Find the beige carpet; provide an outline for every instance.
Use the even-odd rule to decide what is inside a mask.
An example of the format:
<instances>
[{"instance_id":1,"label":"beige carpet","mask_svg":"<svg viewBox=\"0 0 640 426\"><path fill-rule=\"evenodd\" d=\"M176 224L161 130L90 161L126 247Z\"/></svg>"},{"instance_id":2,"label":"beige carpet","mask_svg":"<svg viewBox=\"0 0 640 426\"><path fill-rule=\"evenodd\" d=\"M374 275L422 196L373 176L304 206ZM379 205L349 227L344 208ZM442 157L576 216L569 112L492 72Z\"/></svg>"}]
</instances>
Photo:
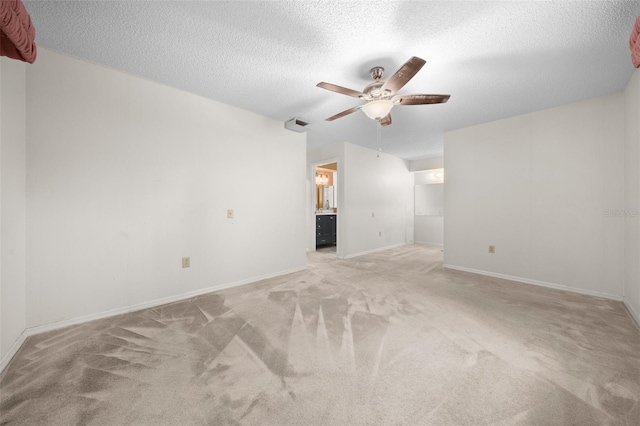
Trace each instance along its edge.
<instances>
[{"instance_id":1,"label":"beige carpet","mask_svg":"<svg viewBox=\"0 0 640 426\"><path fill-rule=\"evenodd\" d=\"M640 331L621 303L443 269L440 250L417 244L343 261L331 254L313 253L308 256L309 270L160 307L30 337L0 377L0 424L185 425L197 424L312 425L370 424L375 425L640 425Z\"/></svg>"}]
</instances>

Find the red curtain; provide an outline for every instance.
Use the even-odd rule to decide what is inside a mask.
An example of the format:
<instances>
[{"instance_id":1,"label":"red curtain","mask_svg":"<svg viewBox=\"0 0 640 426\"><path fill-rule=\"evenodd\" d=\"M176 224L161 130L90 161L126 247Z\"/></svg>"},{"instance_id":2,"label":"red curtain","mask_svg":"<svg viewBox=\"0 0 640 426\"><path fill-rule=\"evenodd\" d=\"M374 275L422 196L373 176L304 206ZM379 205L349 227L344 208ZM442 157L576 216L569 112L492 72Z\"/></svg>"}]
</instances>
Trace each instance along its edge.
<instances>
[{"instance_id":1,"label":"red curtain","mask_svg":"<svg viewBox=\"0 0 640 426\"><path fill-rule=\"evenodd\" d=\"M631 51L632 61L635 68L640 68L640 16L636 18L635 24L630 36L629 43Z\"/></svg>"},{"instance_id":2,"label":"red curtain","mask_svg":"<svg viewBox=\"0 0 640 426\"><path fill-rule=\"evenodd\" d=\"M35 42L35 29L32 24L31 19L21 0L0 0L0 55L30 63L35 61L37 53Z\"/></svg>"}]
</instances>

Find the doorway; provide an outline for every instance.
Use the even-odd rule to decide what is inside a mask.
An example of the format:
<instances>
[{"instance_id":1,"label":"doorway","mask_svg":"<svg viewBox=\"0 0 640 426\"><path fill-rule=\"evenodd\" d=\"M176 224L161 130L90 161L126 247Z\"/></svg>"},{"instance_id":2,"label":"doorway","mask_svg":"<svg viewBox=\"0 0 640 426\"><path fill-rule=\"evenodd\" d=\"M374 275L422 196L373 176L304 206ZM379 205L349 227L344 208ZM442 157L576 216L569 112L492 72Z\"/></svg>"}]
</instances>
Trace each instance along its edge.
<instances>
[{"instance_id":1,"label":"doorway","mask_svg":"<svg viewBox=\"0 0 640 426\"><path fill-rule=\"evenodd\" d=\"M320 252L337 254L338 238L338 211L339 207L338 202L338 163L336 161L323 164L319 164L314 167L314 219L315 249Z\"/></svg>"}]
</instances>

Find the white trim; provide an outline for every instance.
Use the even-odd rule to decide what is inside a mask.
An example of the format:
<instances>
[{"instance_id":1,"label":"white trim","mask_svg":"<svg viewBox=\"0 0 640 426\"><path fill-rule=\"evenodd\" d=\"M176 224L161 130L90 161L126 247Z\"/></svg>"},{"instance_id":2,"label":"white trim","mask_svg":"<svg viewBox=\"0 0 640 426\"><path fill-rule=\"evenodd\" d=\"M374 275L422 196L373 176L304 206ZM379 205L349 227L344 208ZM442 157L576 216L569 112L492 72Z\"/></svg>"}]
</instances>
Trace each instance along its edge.
<instances>
[{"instance_id":1,"label":"white trim","mask_svg":"<svg viewBox=\"0 0 640 426\"><path fill-rule=\"evenodd\" d=\"M190 292L154 300L111 310L47 324L26 328L4 356L0 362L0 374L18 351L27 338L34 335L88 322L155 307L187 299L201 295L239 286L255 283L267 279L286 275L292 273L307 270L305 266L237 281L197 290Z\"/></svg>"},{"instance_id":2,"label":"white trim","mask_svg":"<svg viewBox=\"0 0 640 426\"><path fill-rule=\"evenodd\" d=\"M16 340L9 349L8 351L0 361L0 373L2 372L22 346L25 341L29 335L27 330L23 330L19 337Z\"/></svg>"},{"instance_id":3,"label":"white trim","mask_svg":"<svg viewBox=\"0 0 640 426\"><path fill-rule=\"evenodd\" d=\"M420 244L429 246L433 246L442 248L444 245L441 243L430 242L424 241L417 241L413 242L416 244Z\"/></svg>"},{"instance_id":4,"label":"white trim","mask_svg":"<svg viewBox=\"0 0 640 426\"><path fill-rule=\"evenodd\" d=\"M626 297L624 298L623 299L623 303L638 326L639 328L640 326L640 314L635 311L632 307L630 303L629 304Z\"/></svg>"},{"instance_id":5,"label":"white trim","mask_svg":"<svg viewBox=\"0 0 640 426\"><path fill-rule=\"evenodd\" d=\"M397 244L374 249L345 256L343 259L348 259L365 255L382 251L407 245L407 243L401 243Z\"/></svg>"},{"instance_id":6,"label":"white trim","mask_svg":"<svg viewBox=\"0 0 640 426\"><path fill-rule=\"evenodd\" d=\"M310 209L313 218L311 221L311 228L310 230L313 235L313 239L306 242L308 243L312 242L312 246L307 248L307 251L316 251L316 207L315 200L316 194L315 175L317 167L333 163L336 163L336 171L338 174L338 182L337 189L339 194L343 194L343 190L344 172L342 171L341 158L340 156L312 162L307 164L310 166L309 177L313 194L311 198ZM341 235L343 216L337 216L336 221L337 228L336 243L336 257L339 257L343 238ZM344 211L344 204L343 202L338 205L338 208L342 214Z\"/></svg>"},{"instance_id":7,"label":"white trim","mask_svg":"<svg viewBox=\"0 0 640 426\"><path fill-rule=\"evenodd\" d=\"M443 267L451 269L474 273L487 276L509 280L527 284L530 284L555 289L592 296L604 298L612 300L621 301L623 300L622 296L605 293L589 290L571 287L559 284L552 283L513 276L486 271L469 268L453 265L443 264Z\"/></svg>"}]
</instances>

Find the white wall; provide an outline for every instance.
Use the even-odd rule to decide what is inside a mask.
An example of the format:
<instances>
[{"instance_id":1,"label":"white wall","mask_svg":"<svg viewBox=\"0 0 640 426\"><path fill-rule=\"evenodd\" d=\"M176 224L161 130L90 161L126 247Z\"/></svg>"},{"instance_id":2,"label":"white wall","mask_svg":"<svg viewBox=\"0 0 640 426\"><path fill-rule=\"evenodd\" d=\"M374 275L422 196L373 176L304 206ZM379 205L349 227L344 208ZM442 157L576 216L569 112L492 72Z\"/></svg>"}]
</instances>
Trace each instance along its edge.
<instances>
[{"instance_id":1,"label":"white wall","mask_svg":"<svg viewBox=\"0 0 640 426\"><path fill-rule=\"evenodd\" d=\"M27 327L108 312L229 284L243 282L305 268L305 135L285 130L283 123L155 83L41 49L38 60L27 72L27 197ZM191 256L191 268L181 269L181 257ZM235 209L235 219L227 219L227 209ZM270 169L266 180L264 166Z\"/></svg>"},{"instance_id":2,"label":"white wall","mask_svg":"<svg viewBox=\"0 0 640 426\"><path fill-rule=\"evenodd\" d=\"M343 175L338 177L345 183L340 188L341 197L340 202L344 228L341 234L344 244L344 257L350 257L390 247L413 242L414 227L413 176L408 170L407 162L396 157L373 150L345 142L344 147Z\"/></svg>"},{"instance_id":3,"label":"white wall","mask_svg":"<svg viewBox=\"0 0 640 426\"><path fill-rule=\"evenodd\" d=\"M624 299L625 303L640 325L640 220L637 213L640 209L640 70L636 70L626 87L624 92L625 112L625 213L625 276Z\"/></svg>"},{"instance_id":4,"label":"white wall","mask_svg":"<svg viewBox=\"0 0 640 426\"><path fill-rule=\"evenodd\" d=\"M436 216L414 215L415 227L414 236L415 242L442 246L444 242L444 216ZM414 161L411 162L413 167L430 167L431 169L442 168L444 164L443 156L424 160L424 164L419 165ZM432 184L433 180L430 172L422 171L416 171L414 174L414 185Z\"/></svg>"},{"instance_id":5,"label":"white wall","mask_svg":"<svg viewBox=\"0 0 640 426\"><path fill-rule=\"evenodd\" d=\"M347 258L391 247L413 242L414 227L413 212L413 176L408 170L408 163L402 159L377 151L348 143L342 142L308 152L307 186L308 250L315 250L315 224L313 190L314 165L338 161L338 190L337 237L338 241L337 254L338 258Z\"/></svg>"},{"instance_id":6,"label":"white wall","mask_svg":"<svg viewBox=\"0 0 640 426\"><path fill-rule=\"evenodd\" d=\"M25 328L26 315L25 226L26 192L25 181L25 137L25 89L26 63L1 57L0 62L0 369L8 360L10 351Z\"/></svg>"},{"instance_id":7,"label":"white wall","mask_svg":"<svg viewBox=\"0 0 640 426\"><path fill-rule=\"evenodd\" d=\"M523 281L620 299L623 291L624 249L624 219L606 216L606 211L624 209L624 101L621 93L450 132L445 135L445 162L446 180L445 203L445 265L453 267L513 278ZM496 245L496 254L488 254L488 245Z\"/></svg>"},{"instance_id":8,"label":"white wall","mask_svg":"<svg viewBox=\"0 0 640 426\"><path fill-rule=\"evenodd\" d=\"M424 159L412 160L409 163L409 170L413 172L417 172L434 169L443 168L444 166L444 158L441 154L437 156L432 156Z\"/></svg>"},{"instance_id":9,"label":"white wall","mask_svg":"<svg viewBox=\"0 0 640 426\"><path fill-rule=\"evenodd\" d=\"M444 216L415 216L415 239L416 243L432 244L433 245L440 246L444 244Z\"/></svg>"},{"instance_id":10,"label":"white wall","mask_svg":"<svg viewBox=\"0 0 640 426\"><path fill-rule=\"evenodd\" d=\"M444 216L433 216L415 215L415 236L414 238L416 243L422 243L431 245L442 246L444 243Z\"/></svg>"}]
</instances>

